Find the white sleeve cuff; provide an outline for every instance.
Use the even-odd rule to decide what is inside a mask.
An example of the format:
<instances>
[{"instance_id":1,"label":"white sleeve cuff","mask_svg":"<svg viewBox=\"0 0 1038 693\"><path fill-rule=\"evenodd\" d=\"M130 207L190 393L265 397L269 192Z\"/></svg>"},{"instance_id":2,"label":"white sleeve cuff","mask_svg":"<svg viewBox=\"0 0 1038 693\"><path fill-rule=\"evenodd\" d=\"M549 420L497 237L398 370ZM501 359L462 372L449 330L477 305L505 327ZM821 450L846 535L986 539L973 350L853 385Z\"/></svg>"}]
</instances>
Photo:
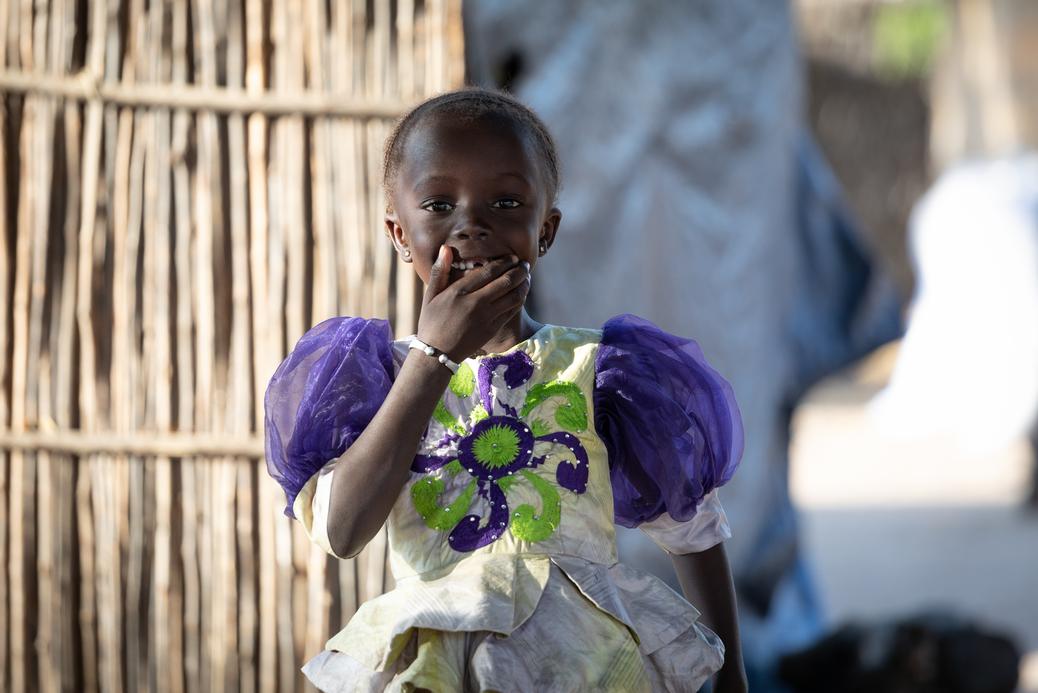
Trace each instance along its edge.
<instances>
[{"instance_id":1,"label":"white sleeve cuff","mask_svg":"<svg viewBox=\"0 0 1038 693\"><path fill-rule=\"evenodd\" d=\"M327 464L314 475L299 492L293 505L293 511L296 517L301 523L310 539L324 550L331 555L341 559L345 558L337 554L332 550L327 530L328 511L330 500L333 472L339 460L334 460Z\"/></svg>"},{"instance_id":2,"label":"white sleeve cuff","mask_svg":"<svg viewBox=\"0 0 1038 693\"><path fill-rule=\"evenodd\" d=\"M638 527L660 547L671 554L685 554L701 552L721 543L731 537L731 530L725 513L715 489L704 497L697 508L695 515L686 522L678 522L665 512L654 520L642 524Z\"/></svg>"}]
</instances>

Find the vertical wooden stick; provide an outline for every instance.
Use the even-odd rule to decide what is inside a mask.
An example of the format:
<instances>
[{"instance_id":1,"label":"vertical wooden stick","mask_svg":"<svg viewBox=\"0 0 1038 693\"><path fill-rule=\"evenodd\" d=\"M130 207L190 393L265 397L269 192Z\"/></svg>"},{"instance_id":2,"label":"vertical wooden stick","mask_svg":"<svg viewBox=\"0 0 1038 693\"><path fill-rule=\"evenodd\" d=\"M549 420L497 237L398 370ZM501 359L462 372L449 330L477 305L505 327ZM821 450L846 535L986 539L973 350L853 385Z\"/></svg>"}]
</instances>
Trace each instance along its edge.
<instances>
[{"instance_id":1,"label":"vertical wooden stick","mask_svg":"<svg viewBox=\"0 0 1038 693\"><path fill-rule=\"evenodd\" d=\"M76 319L80 351L79 412L81 429L88 432L96 431L96 355L91 310L93 279L94 232L97 213L98 170L101 149L103 105L99 99L92 99L87 104L83 143L80 218L78 245ZM82 640L84 684L87 690L97 690L100 679L97 667L98 653L96 630L98 624L95 605L97 576L94 559L96 549L92 502L94 473L102 461L92 455L85 460L87 473L81 473L77 482L77 509L81 565L80 630ZM87 67L95 75L103 75L106 40L107 4L105 0L97 0L91 6Z\"/></svg>"},{"instance_id":2,"label":"vertical wooden stick","mask_svg":"<svg viewBox=\"0 0 1038 693\"><path fill-rule=\"evenodd\" d=\"M7 548L13 519L6 509L10 507L10 500L8 484L8 452L0 449L0 501L5 509L0 515L0 688L6 688L9 683L10 660L8 654L10 625L8 620L10 592L9 585ZM0 166L0 267L0 325L8 325L9 310L13 297L8 291L11 270L9 262L16 249L9 244L9 236L7 232L8 214L8 183L6 166ZM0 64L6 64L11 8L11 3L0 3ZM8 364L6 356L8 352L8 330L0 328L0 383L7 383ZM8 161L11 154L7 149L8 127L6 108L0 108L0 161ZM0 387L0 430L9 429L9 407L6 387Z\"/></svg>"},{"instance_id":3,"label":"vertical wooden stick","mask_svg":"<svg viewBox=\"0 0 1038 693\"><path fill-rule=\"evenodd\" d=\"M195 370L193 358L192 241L192 208L190 171L187 162L191 116L183 109L173 113L173 138L171 148L173 167L174 257L176 292L176 377L178 398L177 429L183 431L195 430L194 404L195 400ZM179 504L181 523L182 609L172 609L171 637L181 639L184 687L188 692L202 691L201 672L200 574L198 568L198 515L195 494L197 461L186 456L176 464L180 489ZM184 84L187 78L188 7L186 3L175 3L173 10L171 34L172 84Z\"/></svg>"},{"instance_id":4,"label":"vertical wooden stick","mask_svg":"<svg viewBox=\"0 0 1038 693\"><path fill-rule=\"evenodd\" d=\"M31 154L37 100L30 98L25 101L22 119L20 143L21 158L14 287L12 306L13 326L11 419L11 429L16 432L26 430L27 387L26 372L28 365L29 299L31 263L32 213L30 189L33 181L34 158ZM11 594L24 595L26 587L24 571L28 544L32 536L26 536L33 524L26 522L26 495L32 491L29 477L32 463L23 452L16 450L11 453L10 484L10 515L12 522L8 571ZM28 679L25 645L29 638L25 598L11 601L11 690L18 693L27 689Z\"/></svg>"},{"instance_id":5,"label":"vertical wooden stick","mask_svg":"<svg viewBox=\"0 0 1038 693\"><path fill-rule=\"evenodd\" d=\"M229 389L231 394L227 430L236 435L247 435L252 429L252 399L253 382L250 370L249 266L248 211L248 165L244 119L239 113L228 116L228 147L230 206L230 233L232 256L232 315ZM228 533L232 546L236 546L241 575L230 574L228 590L236 589L238 596L237 608L230 611L229 630L237 635L236 668L234 678L243 691L254 691L256 687L256 603L253 585L252 494L250 475L253 465L246 461L227 460L228 490L237 497L236 521ZM244 87L245 48L242 33L242 7L236 2L229 6L227 29L228 44L227 61L227 78L230 87Z\"/></svg>"},{"instance_id":6,"label":"vertical wooden stick","mask_svg":"<svg viewBox=\"0 0 1038 693\"><path fill-rule=\"evenodd\" d=\"M143 216L141 187L145 155L144 114L139 119L131 108L122 108L119 114L113 199L113 317L111 382L113 422L117 433L128 434L135 429L140 398L136 388L140 373L136 344L138 339L137 270L139 256L141 220ZM119 686L119 668L124 670L127 690L138 690L141 684L140 600L142 575L144 482L143 469L136 459L117 454L101 482L108 485L110 504L95 505L95 511L105 515L103 522L109 530L102 536L113 544L107 548L115 563L97 561L103 571L107 589L99 593L99 610L119 616L102 629L103 670L110 677L105 686ZM128 15L128 51L131 57L124 66L124 80L134 80L138 70L137 47L144 45L142 1L136 0L130 4ZM125 585L121 576L122 554L126 550Z\"/></svg>"},{"instance_id":7,"label":"vertical wooden stick","mask_svg":"<svg viewBox=\"0 0 1038 693\"><path fill-rule=\"evenodd\" d=\"M213 421L212 406L215 347L213 264L212 254L219 210L213 199L213 191L219 189L216 153L216 117L210 112L201 111L196 115L198 164L195 173L194 223L196 232L192 259L194 268L192 294L195 334L195 430L212 430ZM214 583L214 522L212 497L214 489L214 470L212 461L205 460L196 467L195 486L188 491L197 494L201 523L199 539L199 573L208 588L201 590L201 643L200 674L202 686L213 690L221 687L224 669L222 621L215 614L214 591L219 585ZM215 46L212 7L205 2L192 2L193 34L198 83L209 85L216 83Z\"/></svg>"},{"instance_id":8,"label":"vertical wooden stick","mask_svg":"<svg viewBox=\"0 0 1038 693\"><path fill-rule=\"evenodd\" d=\"M166 433L172 430L171 391L171 330L169 310L171 264L169 254L171 191L168 163L170 156L170 113L161 108L152 114L151 153L148 162L146 197L151 208L145 226L148 275L145 280L152 299L153 321L145 336L145 344L150 345L151 365L148 371L150 409L155 429ZM154 569L152 579L153 608L150 628L155 689L162 692L183 690L182 661L178 647L174 647L171 591L172 583L172 493L173 477L170 459L159 456L155 461L155 501L156 527L154 541ZM170 80L170 55L162 39L167 6L157 2L149 11L151 61L156 72L154 79Z\"/></svg>"},{"instance_id":9,"label":"vertical wooden stick","mask_svg":"<svg viewBox=\"0 0 1038 693\"><path fill-rule=\"evenodd\" d=\"M251 275L252 305L254 430L262 431L262 398L267 379L272 372L280 349L280 341L271 341L270 332L276 313L269 311L268 264L267 131L267 120L262 114L251 114L248 119L249 239L249 255ZM270 478L261 473L257 487L259 617L258 673L259 689L262 693L273 693L277 688L276 611L276 576L274 524L277 520ZM266 86L265 50L267 43L263 29L268 23L261 0L245 0L246 56L245 87L251 93L262 92Z\"/></svg>"},{"instance_id":10,"label":"vertical wooden stick","mask_svg":"<svg viewBox=\"0 0 1038 693\"><path fill-rule=\"evenodd\" d=\"M8 619L10 592L8 580L7 550L11 520L9 512L0 512L0 687L7 686L9 631ZM7 290L10 273L9 259L14 250L9 246L6 225L8 216L6 167L0 165L0 218L4 229L0 236L0 324L7 325L8 309L11 299ZM8 482L8 455L6 450L0 450L0 501L5 508L9 507ZM6 382L7 360L7 329L0 330L0 361L0 382ZM5 109L0 109L0 161L7 161L7 125ZM9 428L7 395L6 388L0 387L0 431ZM0 25L0 44L6 38L6 28ZM0 46L0 61L6 51ZM8 5L4 4L0 12L4 12Z\"/></svg>"}]
</instances>

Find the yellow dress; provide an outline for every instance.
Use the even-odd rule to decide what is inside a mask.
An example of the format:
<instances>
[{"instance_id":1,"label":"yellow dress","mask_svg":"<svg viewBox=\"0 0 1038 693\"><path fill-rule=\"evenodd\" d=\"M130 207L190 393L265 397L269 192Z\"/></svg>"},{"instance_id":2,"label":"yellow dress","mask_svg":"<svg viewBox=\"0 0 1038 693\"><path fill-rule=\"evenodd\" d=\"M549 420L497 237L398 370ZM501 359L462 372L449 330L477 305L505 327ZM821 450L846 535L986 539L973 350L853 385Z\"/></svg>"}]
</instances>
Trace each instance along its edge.
<instances>
[{"instance_id":1,"label":"yellow dress","mask_svg":"<svg viewBox=\"0 0 1038 693\"><path fill-rule=\"evenodd\" d=\"M505 353L466 360L443 397L422 440L410 475L386 522L395 589L362 605L353 617L302 670L322 691L694 691L722 665L724 647L716 635L697 622L699 611L655 577L617 562L614 523L614 499L608 448L595 428L596 361L603 331L547 326ZM715 489L706 490L691 518L678 522L665 513L638 525L663 547L676 554L704 550L731 536ZM334 555L326 531L332 475L349 472L336 458L322 465L299 490L290 507L313 541ZM389 344L395 370L407 355L407 339Z\"/></svg>"}]
</instances>

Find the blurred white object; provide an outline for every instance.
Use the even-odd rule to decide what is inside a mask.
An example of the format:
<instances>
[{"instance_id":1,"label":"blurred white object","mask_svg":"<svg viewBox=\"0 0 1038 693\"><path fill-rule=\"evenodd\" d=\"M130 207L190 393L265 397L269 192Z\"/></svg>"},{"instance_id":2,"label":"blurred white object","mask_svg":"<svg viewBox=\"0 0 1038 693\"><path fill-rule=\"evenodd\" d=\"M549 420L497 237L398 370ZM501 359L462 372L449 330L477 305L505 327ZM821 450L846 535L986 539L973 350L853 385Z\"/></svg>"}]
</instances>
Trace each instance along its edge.
<instances>
[{"instance_id":1,"label":"blurred white object","mask_svg":"<svg viewBox=\"0 0 1038 693\"><path fill-rule=\"evenodd\" d=\"M918 282L906 333L890 383L872 402L869 410L881 431L893 437L912 438L951 434L968 454L985 455L998 451L1025 434L1038 413L1038 155L1030 153L992 161L967 163L948 170L918 204L910 221L909 244Z\"/></svg>"}]
</instances>

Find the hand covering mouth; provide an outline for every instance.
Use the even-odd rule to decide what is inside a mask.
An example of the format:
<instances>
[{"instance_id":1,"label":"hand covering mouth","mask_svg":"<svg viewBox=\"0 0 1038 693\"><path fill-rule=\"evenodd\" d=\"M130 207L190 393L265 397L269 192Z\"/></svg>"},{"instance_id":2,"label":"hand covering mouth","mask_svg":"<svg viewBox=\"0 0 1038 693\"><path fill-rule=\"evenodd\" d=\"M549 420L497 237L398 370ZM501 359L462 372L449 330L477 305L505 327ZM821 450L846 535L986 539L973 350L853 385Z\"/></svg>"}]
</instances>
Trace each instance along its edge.
<instances>
[{"instance_id":1,"label":"hand covering mouth","mask_svg":"<svg viewBox=\"0 0 1038 693\"><path fill-rule=\"evenodd\" d=\"M459 258L451 261L451 269L464 271L478 268L492 261L505 256L505 255L490 257L472 257L467 259Z\"/></svg>"}]
</instances>

